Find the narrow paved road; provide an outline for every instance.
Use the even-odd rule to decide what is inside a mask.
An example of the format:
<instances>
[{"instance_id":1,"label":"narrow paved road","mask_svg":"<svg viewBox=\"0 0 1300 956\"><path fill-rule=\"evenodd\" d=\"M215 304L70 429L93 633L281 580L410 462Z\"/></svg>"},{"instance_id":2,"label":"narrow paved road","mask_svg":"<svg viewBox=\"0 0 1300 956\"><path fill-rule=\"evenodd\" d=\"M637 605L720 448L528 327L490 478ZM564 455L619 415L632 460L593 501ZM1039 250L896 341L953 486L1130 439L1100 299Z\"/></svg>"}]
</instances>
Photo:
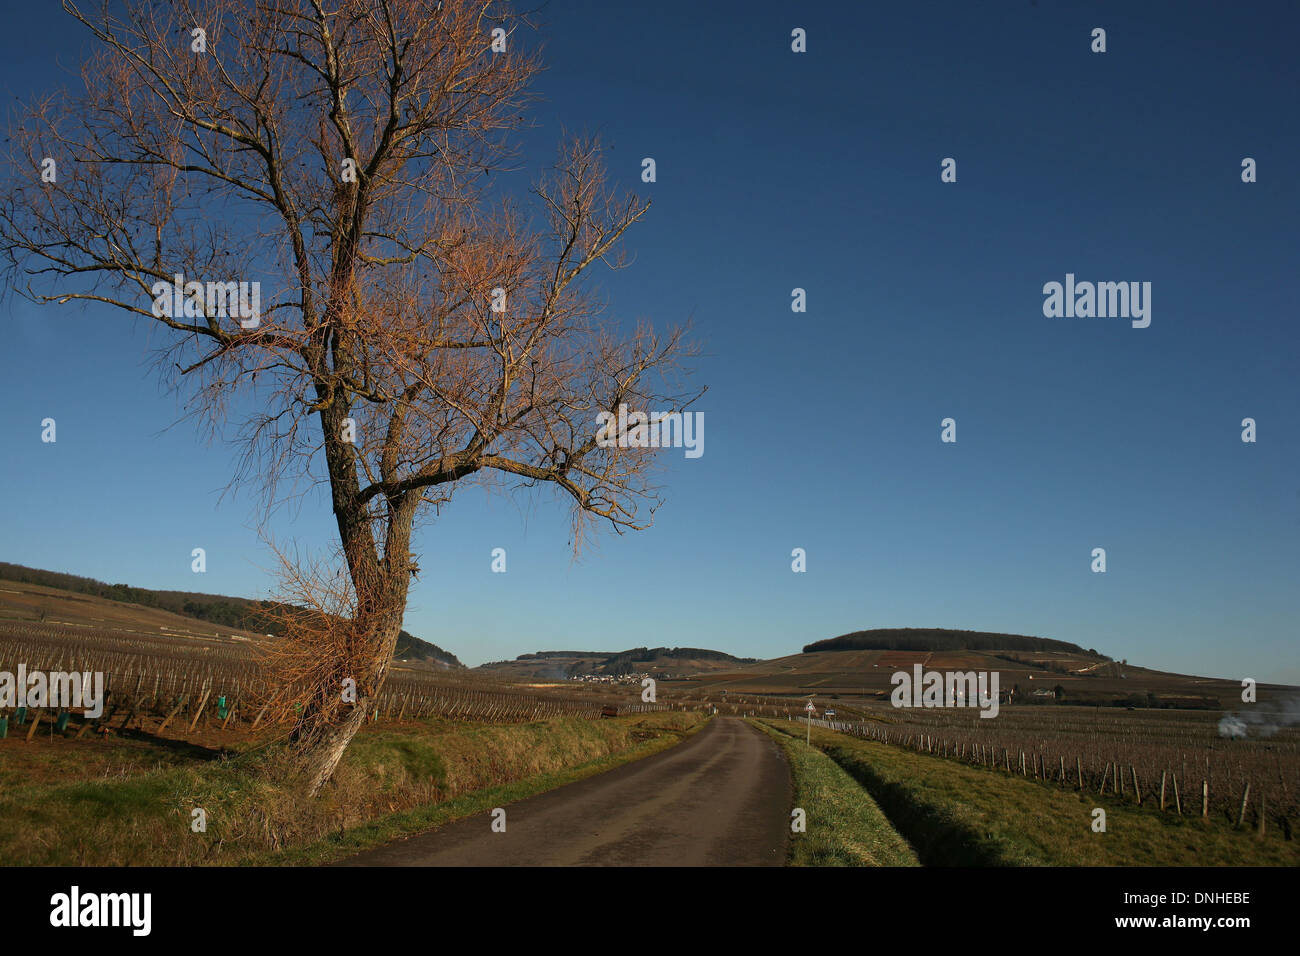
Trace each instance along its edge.
<instances>
[{"instance_id":1,"label":"narrow paved road","mask_svg":"<svg viewBox=\"0 0 1300 956\"><path fill-rule=\"evenodd\" d=\"M480 814L355 856L340 864L351 866L648 866L781 865L785 862L792 801L790 774L784 757L775 742L737 718L714 718L704 729L671 750L506 806L506 833L491 832L491 814Z\"/></svg>"}]
</instances>

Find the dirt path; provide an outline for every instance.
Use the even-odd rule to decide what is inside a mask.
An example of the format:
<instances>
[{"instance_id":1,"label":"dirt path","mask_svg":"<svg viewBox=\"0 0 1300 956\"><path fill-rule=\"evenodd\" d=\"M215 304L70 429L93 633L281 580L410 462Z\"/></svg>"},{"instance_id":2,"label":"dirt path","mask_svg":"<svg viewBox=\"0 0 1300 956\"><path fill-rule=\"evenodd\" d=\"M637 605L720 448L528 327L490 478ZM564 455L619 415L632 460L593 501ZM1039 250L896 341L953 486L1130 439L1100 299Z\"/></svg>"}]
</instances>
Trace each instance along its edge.
<instances>
[{"instance_id":1,"label":"dirt path","mask_svg":"<svg viewBox=\"0 0 1300 956\"><path fill-rule=\"evenodd\" d=\"M351 857L340 866L652 866L783 865L786 858L792 793L788 764L775 743L739 719L719 717L678 747L618 769L506 806L506 833L491 832L491 815L481 814Z\"/></svg>"}]
</instances>

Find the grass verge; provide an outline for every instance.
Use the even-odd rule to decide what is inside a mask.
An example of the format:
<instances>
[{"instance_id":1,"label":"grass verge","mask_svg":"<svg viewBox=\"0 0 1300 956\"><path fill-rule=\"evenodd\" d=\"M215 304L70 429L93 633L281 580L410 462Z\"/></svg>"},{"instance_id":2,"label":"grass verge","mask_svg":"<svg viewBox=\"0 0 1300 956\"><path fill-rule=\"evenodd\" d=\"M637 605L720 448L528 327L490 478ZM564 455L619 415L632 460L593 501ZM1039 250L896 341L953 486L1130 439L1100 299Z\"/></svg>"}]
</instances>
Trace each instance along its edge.
<instances>
[{"instance_id":1,"label":"grass verge","mask_svg":"<svg viewBox=\"0 0 1300 956\"><path fill-rule=\"evenodd\" d=\"M773 737L786 754L793 778L795 806L806 812L806 832L792 835L789 864L796 866L920 866L919 859L907 841L900 836L874 801L854 779L820 750L756 720L750 720L751 724Z\"/></svg>"},{"instance_id":2,"label":"grass verge","mask_svg":"<svg viewBox=\"0 0 1300 956\"><path fill-rule=\"evenodd\" d=\"M668 712L596 721L565 717L520 724L482 724L432 720L358 733L322 797L309 802L280 784L283 753L273 746L218 760L192 761L107 779L80 779L65 783L10 781L0 794L0 860L9 865L306 865L331 861L371 846L591 775L671 747L703 724L698 715ZM206 832L192 832L195 808L206 814Z\"/></svg>"},{"instance_id":3,"label":"grass verge","mask_svg":"<svg viewBox=\"0 0 1300 956\"><path fill-rule=\"evenodd\" d=\"M926 865L1070 866L1235 866L1300 864L1300 844L1274 836L1261 838L1214 821L1157 812L1154 808L1126 806L1089 794L1057 788L1039 782L816 728L812 729L812 743L863 786ZM780 721L764 721L772 730L802 738L803 730ZM1106 832L1093 832L1093 810L1098 806L1106 811Z\"/></svg>"}]
</instances>

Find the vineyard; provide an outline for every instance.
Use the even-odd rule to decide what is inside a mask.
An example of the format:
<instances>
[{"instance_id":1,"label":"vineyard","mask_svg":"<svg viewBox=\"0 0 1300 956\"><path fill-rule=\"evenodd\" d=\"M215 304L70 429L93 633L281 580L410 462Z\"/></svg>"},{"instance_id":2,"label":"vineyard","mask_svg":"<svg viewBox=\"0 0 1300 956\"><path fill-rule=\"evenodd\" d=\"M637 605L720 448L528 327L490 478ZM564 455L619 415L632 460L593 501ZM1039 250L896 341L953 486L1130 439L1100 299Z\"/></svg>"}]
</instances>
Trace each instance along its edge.
<instances>
[{"instance_id":1,"label":"vineyard","mask_svg":"<svg viewBox=\"0 0 1300 956\"><path fill-rule=\"evenodd\" d=\"M163 635L32 622L0 622L0 671L15 672L20 664L29 672L102 672L106 683L102 714L96 719L82 719L74 733L147 728L159 737L169 728L192 732L200 727L222 731L257 730L264 726L269 704L258 692L257 665L250 639L234 636L228 638ZM434 717L501 722L523 721L563 715L599 718L604 707L612 704L624 713L663 709L663 705L642 703L606 693L558 693L499 685L451 672L445 673L394 665L371 719L378 721ZM30 739L45 715L66 733L73 714L13 711L9 733L24 726Z\"/></svg>"},{"instance_id":2,"label":"vineyard","mask_svg":"<svg viewBox=\"0 0 1300 956\"><path fill-rule=\"evenodd\" d=\"M1238 825L1279 828L1288 838L1300 810L1300 732L1288 726L1269 727L1267 717L1275 704L1259 702L1251 735L1237 740L1220 735L1218 712L1037 705L1003 707L997 719L986 720L969 711L946 708L896 709L884 704L846 701L841 719L815 723L849 734L986 768L1187 815L1218 816ZM151 633L140 630L12 620L0 623L0 671L101 672L106 676L103 713L94 720L56 710L0 713L8 734L34 737L39 727L79 737L89 732L137 730L158 736L261 731L273 724L265 695L259 695L254 640L246 636ZM394 664L371 720L394 721L431 717L508 723L564 715L596 719L612 705L621 713L671 709L698 710L731 715L801 719L802 700L763 694L725 695L683 682L660 688L657 703L642 703L636 687L562 682L550 686L501 683L470 673Z\"/></svg>"},{"instance_id":3,"label":"vineyard","mask_svg":"<svg viewBox=\"0 0 1300 956\"><path fill-rule=\"evenodd\" d=\"M1145 805L1181 815L1218 816L1234 824L1279 828L1288 839L1300 810L1300 732L1283 727L1266 737L1230 739L1219 736L1218 715L1186 711L1131 711L1094 708L1029 706L1017 708L1004 707L997 718L988 720L946 709L895 709L887 707L863 711L859 720L813 720L816 726L969 764Z\"/></svg>"}]
</instances>

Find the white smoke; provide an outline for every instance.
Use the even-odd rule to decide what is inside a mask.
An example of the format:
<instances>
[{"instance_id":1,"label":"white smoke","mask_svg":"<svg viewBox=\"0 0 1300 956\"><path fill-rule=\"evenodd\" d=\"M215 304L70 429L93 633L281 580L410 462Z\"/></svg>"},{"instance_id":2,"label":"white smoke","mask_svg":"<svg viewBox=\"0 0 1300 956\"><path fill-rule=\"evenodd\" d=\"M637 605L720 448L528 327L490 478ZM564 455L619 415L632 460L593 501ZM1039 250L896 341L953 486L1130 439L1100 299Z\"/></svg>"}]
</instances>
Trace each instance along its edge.
<instances>
[{"instance_id":1,"label":"white smoke","mask_svg":"<svg viewBox=\"0 0 1300 956\"><path fill-rule=\"evenodd\" d=\"M1218 730L1220 736L1229 739L1241 739L1250 736L1269 738L1283 728L1300 725L1300 694L1262 703L1256 708L1225 716L1219 721Z\"/></svg>"},{"instance_id":2,"label":"white smoke","mask_svg":"<svg viewBox=\"0 0 1300 956\"><path fill-rule=\"evenodd\" d=\"M1218 724L1218 732L1221 737L1232 739L1241 739L1248 736L1247 724L1236 715L1225 715Z\"/></svg>"}]
</instances>

